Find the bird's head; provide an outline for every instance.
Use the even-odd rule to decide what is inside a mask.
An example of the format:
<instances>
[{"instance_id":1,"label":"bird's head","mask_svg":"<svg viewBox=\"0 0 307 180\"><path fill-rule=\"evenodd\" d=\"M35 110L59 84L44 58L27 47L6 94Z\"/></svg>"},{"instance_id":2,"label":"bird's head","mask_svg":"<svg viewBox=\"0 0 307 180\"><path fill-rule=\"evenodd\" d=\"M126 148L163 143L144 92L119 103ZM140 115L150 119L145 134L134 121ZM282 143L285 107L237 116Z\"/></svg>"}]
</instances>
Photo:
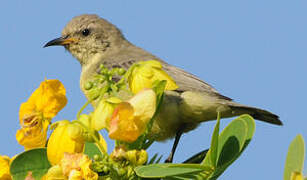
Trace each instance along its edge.
<instances>
[{"instance_id":1,"label":"bird's head","mask_svg":"<svg viewBox=\"0 0 307 180\"><path fill-rule=\"evenodd\" d=\"M109 53L110 51L114 51L119 48L124 40L123 36L119 29L112 24L96 15L91 15L85 14L73 18L65 27L62 32L62 36L53 40L49 41L44 47L60 45L65 47L72 55L78 59L81 64L85 64L89 62L92 58L92 57L98 53L103 54Z\"/></svg>"}]
</instances>

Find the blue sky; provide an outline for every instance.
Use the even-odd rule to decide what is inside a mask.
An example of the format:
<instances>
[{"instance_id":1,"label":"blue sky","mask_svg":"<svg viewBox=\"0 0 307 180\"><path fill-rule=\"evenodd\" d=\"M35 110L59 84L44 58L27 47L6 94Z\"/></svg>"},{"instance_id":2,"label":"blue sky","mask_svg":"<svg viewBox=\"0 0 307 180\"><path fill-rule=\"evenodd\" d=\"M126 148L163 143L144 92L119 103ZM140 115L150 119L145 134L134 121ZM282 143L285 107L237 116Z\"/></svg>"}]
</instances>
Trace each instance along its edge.
<instances>
[{"instance_id":1,"label":"blue sky","mask_svg":"<svg viewBox=\"0 0 307 180\"><path fill-rule=\"evenodd\" d=\"M257 122L256 132L250 145L239 159L222 175L220 179L281 179L283 175L284 164L288 147L293 138L300 132L307 139L307 119L304 115L306 111L307 93L306 75L307 65L307 55L306 51L307 33L307 2L302 0L293 1L279 0L263 1L265 0L251 1L238 0L228 1L167 1L163 0L147 1L138 0L132 1L119 0L115 1L98 0L86 1L41 1L37 0L29 1L16 0L1 2L0 55L2 66L0 73L2 85L0 89L1 108L0 153L12 156L24 149L15 141L15 132L19 128L18 117L18 112L20 104L25 101L44 78L61 80L67 89L68 104L58 115L55 120L67 119L74 120L78 109L87 101L79 88L80 65L63 47L43 48L44 43L59 36L63 27L72 17L85 13L95 13L107 19L118 26L130 41L160 57L171 64L178 66L196 75L211 84L223 94L232 98L238 102L267 109L279 115L284 124L283 128L264 123ZM180 162L189 156L208 147L215 122L208 122L201 125L197 130L184 135L179 145L175 158L175 162ZM172 140L164 143L156 143L151 148L151 153L158 152L166 156L171 148ZM230 119L222 121L223 128L229 123Z\"/></svg>"}]
</instances>

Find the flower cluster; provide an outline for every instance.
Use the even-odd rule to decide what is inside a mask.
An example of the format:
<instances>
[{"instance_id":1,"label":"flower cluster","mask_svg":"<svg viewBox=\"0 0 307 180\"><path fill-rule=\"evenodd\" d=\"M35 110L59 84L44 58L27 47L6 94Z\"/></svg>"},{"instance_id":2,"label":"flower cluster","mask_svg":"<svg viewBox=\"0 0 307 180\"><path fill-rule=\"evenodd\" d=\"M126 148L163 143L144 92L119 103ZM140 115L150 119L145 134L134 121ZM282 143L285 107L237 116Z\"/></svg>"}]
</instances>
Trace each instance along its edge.
<instances>
[{"instance_id":1,"label":"flower cluster","mask_svg":"<svg viewBox=\"0 0 307 180\"><path fill-rule=\"evenodd\" d=\"M182 164L176 164L168 163L160 164L161 157L156 154L149 160L146 150L156 139L155 128L162 121L169 121L168 116L160 115L165 113L165 105L168 105L168 99L179 92L168 92L162 105L165 90L171 91L176 90L178 87L172 78L164 71L160 62L152 60L137 62L128 69L115 68L110 70L102 65L95 76L84 85L83 89L89 100L78 112L75 120L62 120L52 123L52 119L67 105L66 91L62 83L58 80L44 80L32 94L27 101L21 104L19 112L19 121L21 128L17 131L16 136L18 143L24 147L26 151L11 158L4 156L0 156L0 180L103 180L122 179L126 180L149 179L202 179L206 180L218 178L226 169L229 165L237 159L251 140L255 129L255 123L252 117L248 115L242 115L233 121L219 134L220 115L218 111L217 120L212 136L210 149L202 151L188 159ZM286 179L303 179L302 168L291 164L302 164L304 148L302 137L298 136L290 147L285 174ZM115 140L115 147L109 155L106 142L100 132L106 130L110 139ZM95 109L87 114L82 111L91 103ZM48 138L48 130L52 131ZM179 109L176 102L175 108Z\"/></svg>"},{"instance_id":2,"label":"flower cluster","mask_svg":"<svg viewBox=\"0 0 307 180\"><path fill-rule=\"evenodd\" d=\"M74 180L91 179L95 180L99 177L110 178L123 178L131 179L135 178L134 167L145 164L147 161L148 155L143 146L147 140L146 135L150 130L154 116L158 109L164 90L175 90L177 86L171 77L162 70L162 65L157 61L152 60L137 63L132 66L127 71L117 68L110 70L101 65L99 73L93 81L86 83L84 88L90 93L90 101L78 112L76 121L63 120L52 123L52 119L67 105L66 91L62 83L58 80L44 80L40 85L32 94L27 101L21 104L19 114L19 121L21 128L17 131L16 136L18 143L24 147L26 151L16 157L11 168L10 167L12 160L6 156L0 156L0 179L8 180L15 176L15 169L20 160L20 156L41 150L46 153L47 164L44 166L50 166L45 172L41 178L45 180L53 179ZM116 141L116 146L113 152L109 156L107 153L107 146L105 140L99 132L103 129L107 131L110 138ZM34 179L39 176L33 169L24 171L24 178L29 180ZM94 111L88 114L81 114L84 107L93 102L95 100ZM117 81L113 81L113 76L120 76L121 80ZM162 86L162 92L154 89L158 86ZM88 151L89 147L91 152L97 150L93 157ZM48 139L47 134L48 130L53 130ZM122 96L122 92L128 94L128 96ZM139 148L133 149L131 145Z\"/></svg>"}]
</instances>

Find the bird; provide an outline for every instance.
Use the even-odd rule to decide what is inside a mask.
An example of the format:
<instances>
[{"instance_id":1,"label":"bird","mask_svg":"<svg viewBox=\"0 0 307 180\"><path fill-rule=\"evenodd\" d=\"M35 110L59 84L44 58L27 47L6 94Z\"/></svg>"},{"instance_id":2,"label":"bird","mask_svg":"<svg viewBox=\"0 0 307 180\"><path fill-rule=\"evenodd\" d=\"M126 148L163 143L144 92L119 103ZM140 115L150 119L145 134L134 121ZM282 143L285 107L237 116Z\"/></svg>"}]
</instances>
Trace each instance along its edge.
<instances>
[{"instance_id":1,"label":"bird","mask_svg":"<svg viewBox=\"0 0 307 180\"><path fill-rule=\"evenodd\" d=\"M61 36L46 43L44 47L55 46L63 46L78 60L82 67L80 79L80 87L87 97L89 96L84 88L85 83L95 76L101 64L109 68L119 67L127 70L131 65L139 61L156 60L162 64L164 71L174 79L179 88L172 91L166 91L159 114L155 120L151 132L157 141L162 141L176 137L170 155L165 162L172 162L179 140L182 134L195 129L200 123L217 119L218 113L220 113L221 118L225 118L248 114L258 120L277 125L283 125L278 116L266 110L237 103L230 98L221 94L214 88L210 85L196 76L177 67L169 64L165 61L128 41L120 30L110 22L94 14L82 14L71 19L64 28Z\"/></svg>"}]
</instances>

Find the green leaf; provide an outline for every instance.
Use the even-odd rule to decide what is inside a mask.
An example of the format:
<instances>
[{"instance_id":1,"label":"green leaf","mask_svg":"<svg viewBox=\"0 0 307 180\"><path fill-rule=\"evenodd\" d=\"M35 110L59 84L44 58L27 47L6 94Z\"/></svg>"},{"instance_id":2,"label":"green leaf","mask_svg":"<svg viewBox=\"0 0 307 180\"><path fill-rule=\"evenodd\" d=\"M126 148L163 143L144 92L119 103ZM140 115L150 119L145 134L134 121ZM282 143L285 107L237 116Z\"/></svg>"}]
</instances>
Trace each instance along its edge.
<instances>
[{"instance_id":1,"label":"green leaf","mask_svg":"<svg viewBox=\"0 0 307 180\"><path fill-rule=\"evenodd\" d=\"M155 164L158 164L161 160L163 156L164 155L160 155L160 156L155 162Z\"/></svg>"},{"instance_id":2,"label":"green leaf","mask_svg":"<svg viewBox=\"0 0 307 180\"><path fill-rule=\"evenodd\" d=\"M238 158L249 143L254 133L255 129L255 123L252 117L248 115L241 115L230 123L222 132L219 136L218 143L218 151L217 166L213 175L210 179L215 179L219 176ZM211 160L210 153L211 155L210 149L202 163L202 164L207 165L211 165Z\"/></svg>"},{"instance_id":3,"label":"green leaf","mask_svg":"<svg viewBox=\"0 0 307 180\"><path fill-rule=\"evenodd\" d=\"M97 155L101 156L102 154L98 147L95 143L90 142L86 142L85 144L84 153L85 154L89 156L89 157L93 159L95 154L96 155Z\"/></svg>"},{"instance_id":4,"label":"green leaf","mask_svg":"<svg viewBox=\"0 0 307 180\"><path fill-rule=\"evenodd\" d=\"M211 172L194 174L185 174L176 176L166 177L165 180L189 180L193 179L202 180L206 180L208 179L210 175L213 170Z\"/></svg>"},{"instance_id":5,"label":"green leaf","mask_svg":"<svg viewBox=\"0 0 307 180\"><path fill-rule=\"evenodd\" d=\"M290 180L291 176L292 173L294 172L301 173L303 169L305 154L305 146L303 137L299 133L291 143L289 147L287 156L286 161L284 173L284 180Z\"/></svg>"},{"instance_id":6,"label":"green leaf","mask_svg":"<svg viewBox=\"0 0 307 180\"><path fill-rule=\"evenodd\" d=\"M240 151L243 147L245 140L247 132L247 127L246 123L242 120L238 119L235 119L225 128L219 136L218 141L219 141L218 148L218 162L217 166L221 166L221 164L225 163L228 161L238 153L240 152ZM202 163L202 164L211 165L211 154L210 149Z\"/></svg>"},{"instance_id":7,"label":"green leaf","mask_svg":"<svg viewBox=\"0 0 307 180\"><path fill-rule=\"evenodd\" d=\"M153 157L151 158L147 164L154 164L155 161L158 156L158 153L155 153Z\"/></svg>"},{"instance_id":8,"label":"green leaf","mask_svg":"<svg viewBox=\"0 0 307 180\"><path fill-rule=\"evenodd\" d=\"M205 149L207 150L204 150L194 155L183 162L184 163L195 163L197 164L202 162L206 156L206 155L209 150L210 149Z\"/></svg>"},{"instance_id":9,"label":"green leaf","mask_svg":"<svg viewBox=\"0 0 307 180\"><path fill-rule=\"evenodd\" d=\"M25 178L28 174L28 172L32 172L32 177L33 175L34 179L39 180L46 174L48 170L51 166L49 162L47 157L46 148L38 148L36 149L32 149L24 152L18 155L12 162L10 166L10 172L14 180L24 180Z\"/></svg>"},{"instance_id":10,"label":"green leaf","mask_svg":"<svg viewBox=\"0 0 307 180\"><path fill-rule=\"evenodd\" d=\"M217 123L216 123L212 137L210 149L209 152L210 150L211 164L214 167L218 166L217 165L218 149L219 130L220 124L220 114L218 111L218 114Z\"/></svg>"},{"instance_id":11,"label":"green leaf","mask_svg":"<svg viewBox=\"0 0 307 180\"><path fill-rule=\"evenodd\" d=\"M157 101L156 113L154 114L157 114L162 103L163 97L167 82L166 80L161 80L163 81L155 81L153 85L153 90L155 91L157 98L156 103Z\"/></svg>"},{"instance_id":12,"label":"green leaf","mask_svg":"<svg viewBox=\"0 0 307 180\"><path fill-rule=\"evenodd\" d=\"M162 179L169 180L185 180L196 179L196 176L194 175L190 175L191 174L184 176L185 175L181 176L173 176L164 178Z\"/></svg>"},{"instance_id":13,"label":"green leaf","mask_svg":"<svg viewBox=\"0 0 307 180\"><path fill-rule=\"evenodd\" d=\"M140 177L145 178L163 178L171 176L176 176L186 174L193 174L205 171L212 171L212 167L196 164L172 164L166 163L168 164L155 164L143 166L136 167L135 170L136 174Z\"/></svg>"},{"instance_id":14,"label":"green leaf","mask_svg":"<svg viewBox=\"0 0 307 180\"><path fill-rule=\"evenodd\" d=\"M245 121L246 125L247 125L247 129L246 138L244 144L244 145L239 154L234 158L232 162L236 160L241 154L245 149L251 140L254 134L255 130L255 122L253 118L249 115L245 114L246 115L242 115L237 118L238 119Z\"/></svg>"},{"instance_id":15,"label":"green leaf","mask_svg":"<svg viewBox=\"0 0 307 180\"><path fill-rule=\"evenodd\" d=\"M214 174L211 179L215 179L221 175L236 159L240 156L247 146L251 140L254 134L255 130L255 122L253 118L249 115L245 114L247 115L242 115L237 118L236 120L243 120L245 122L247 129L247 131L245 140L244 144L239 153L232 158L232 160L222 166L219 167Z\"/></svg>"},{"instance_id":16,"label":"green leaf","mask_svg":"<svg viewBox=\"0 0 307 180\"><path fill-rule=\"evenodd\" d=\"M228 126L227 126L221 134L219 141L221 144L220 148L219 146L218 162L218 166L221 166L231 161L242 149L244 145L247 133L247 125L244 121L240 119L236 119Z\"/></svg>"},{"instance_id":17,"label":"green leaf","mask_svg":"<svg viewBox=\"0 0 307 180\"><path fill-rule=\"evenodd\" d=\"M248 131L247 130L246 140L249 140L249 142L252 138L254 134L255 130L255 122L253 118L254 117L249 116L251 115L245 114L240 116L237 118L245 121L247 125Z\"/></svg>"}]
</instances>

